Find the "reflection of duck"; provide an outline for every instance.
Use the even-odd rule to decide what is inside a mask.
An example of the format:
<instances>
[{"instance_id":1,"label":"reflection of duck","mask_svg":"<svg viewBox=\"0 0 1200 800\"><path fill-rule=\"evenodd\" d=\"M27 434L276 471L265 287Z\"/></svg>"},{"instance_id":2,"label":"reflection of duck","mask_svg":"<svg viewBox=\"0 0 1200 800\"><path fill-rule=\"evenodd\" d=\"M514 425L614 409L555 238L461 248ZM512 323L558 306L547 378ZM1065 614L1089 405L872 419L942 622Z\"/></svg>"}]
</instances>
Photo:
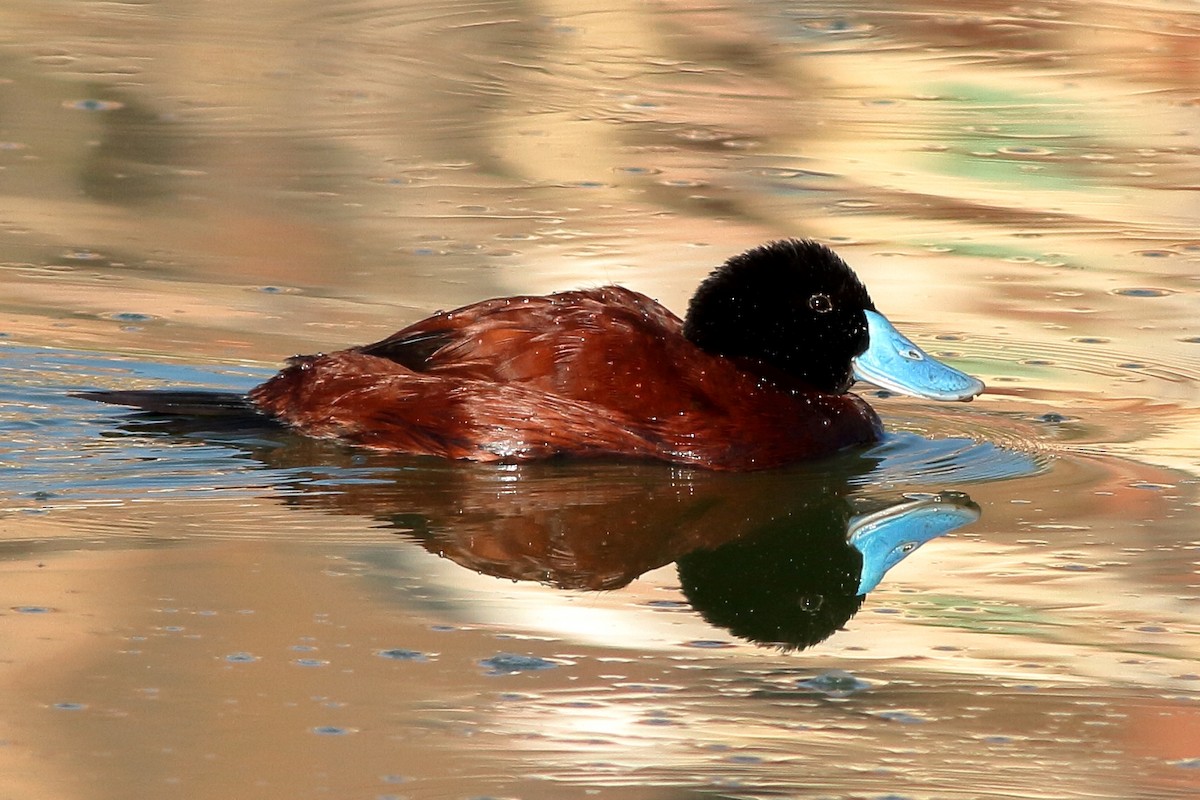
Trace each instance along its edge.
<instances>
[{"instance_id":1,"label":"reflection of duck","mask_svg":"<svg viewBox=\"0 0 1200 800\"><path fill-rule=\"evenodd\" d=\"M435 554L477 572L514 580L532 580L567 589L610 590L621 588L646 572L676 561L682 591L692 607L710 623L753 642L788 648L804 648L826 639L856 612L866 595L892 567L926 541L975 521L980 512L965 494L947 493L886 502L883 509L859 515L839 480L798 469L738 476L698 472L683 476L645 470L635 474L599 465L539 476L529 472L512 476L506 493L502 476L484 471L466 475L452 493L422 481L421 499L406 507L407 513L379 514ZM363 493L352 489L352 497L314 496L320 502L361 510ZM377 500L366 504L382 512L378 501L392 490L364 489Z\"/></svg>"},{"instance_id":2,"label":"reflection of duck","mask_svg":"<svg viewBox=\"0 0 1200 800\"><path fill-rule=\"evenodd\" d=\"M765 245L729 260L699 286L684 321L644 295L614 286L542 296L491 300L429 317L377 343L328 354L295 357L287 368L248 394L157 391L90 392L93 399L166 413L263 414L307 434L385 450L485 461L521 461L563 454L636 456L716 469L746 470L780 466L879 438L880 422L866 402L847 391L856 376L896 391L942 400L968 400L983 389L982 383L935 361L898 333L875 308L862 284L835 253L813 242L791 240Z\"/></svg>"}]
</instances>

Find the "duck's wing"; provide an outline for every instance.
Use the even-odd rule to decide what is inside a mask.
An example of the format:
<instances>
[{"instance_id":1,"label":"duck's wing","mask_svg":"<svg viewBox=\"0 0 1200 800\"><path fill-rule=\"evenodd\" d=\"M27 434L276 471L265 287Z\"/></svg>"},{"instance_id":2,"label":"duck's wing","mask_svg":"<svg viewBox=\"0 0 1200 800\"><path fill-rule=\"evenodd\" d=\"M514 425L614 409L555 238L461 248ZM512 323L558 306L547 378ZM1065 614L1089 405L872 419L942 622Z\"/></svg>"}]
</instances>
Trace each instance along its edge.
<instances>
[{"instance_id":1,"label":"duck's wing","mask_svg":"<svg viewBox=\"0 0 1200 800\"><path fill-rule=\"evenodd\" d=\"M523 383L560 391L567 383L580 383L585 375L597 379L615 370L625 374L638 369L638 359L661 359L664 347L682 342L682 322L662 305L639 293L620 287L611 286L542 296L517 297L486 301L430 317L376 343L357 348L357 352L387 359L415 372L504 383Z\"/></svg>"},{"instance_id":2,"label":"duck's wing","mask_svg":"<svg viewBox=\"0 0 1200 800\"><path fill-rule=\"evenodd\" d=\"M446 315L437 315L407 328L379 342L357 348L358 352L387 359L416 372L424 372L428 370L432 356L457 338L456 329L433 324L440 321Z\"/></svg>"}]
</instances>

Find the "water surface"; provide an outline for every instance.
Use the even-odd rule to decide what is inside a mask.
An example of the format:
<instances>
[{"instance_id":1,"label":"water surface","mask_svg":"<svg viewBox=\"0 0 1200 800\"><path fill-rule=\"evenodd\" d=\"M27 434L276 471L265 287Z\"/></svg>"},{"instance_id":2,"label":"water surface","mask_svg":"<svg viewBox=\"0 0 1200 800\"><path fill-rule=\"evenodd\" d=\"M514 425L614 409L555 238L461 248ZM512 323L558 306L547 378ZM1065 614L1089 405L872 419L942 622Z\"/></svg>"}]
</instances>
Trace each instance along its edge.
<instances>
[{"instance_id":1,"label":"water surface","mask_svg":"<svg viewBox=\"0 0 1200 800\"><path fill-rule=\"evenodd\" d=\"M755 798L1195 797L1200 791L1200 653L1196 647L1200 370L1197 114L1200 14L1182 2L956 6L922 2L616 6L496 3L75 3L68 8L19 0L0 11L0 639L0 787L12 797ZM989 382L989 392L969 405L935 406L865 391L890 430L884 443L819 464L748 477L641 464L458 465L364 453L271 430L173 424L68 397L74 389L178 385L246 389L290 355L376 340L430 312L490 296L623 282L679 310L709 268L755 243L794 234L829 242L860 272L878 306L926 349ZM901 556L862 597L854 526L881 510L939 497L979 518L938 537L894 541Z\"/></svg>"}]
</instances>

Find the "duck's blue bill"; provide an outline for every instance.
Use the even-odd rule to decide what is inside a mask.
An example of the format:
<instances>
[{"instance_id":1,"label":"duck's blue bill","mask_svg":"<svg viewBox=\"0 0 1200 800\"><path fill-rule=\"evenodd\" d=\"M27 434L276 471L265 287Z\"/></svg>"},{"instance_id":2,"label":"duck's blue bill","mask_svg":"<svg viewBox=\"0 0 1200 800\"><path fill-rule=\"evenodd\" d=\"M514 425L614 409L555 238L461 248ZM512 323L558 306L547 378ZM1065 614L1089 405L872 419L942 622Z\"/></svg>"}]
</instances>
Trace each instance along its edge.
<instances>
[{"instance_id":1,"label":"duck's blue bill","mask_svg":"<svg viewBox=\"0 0 1200 800\"><path fill-rule=\"evenodd\" d=\"M864 595L876 587L885 573L926 542L977 520L980 516L979 508L962 493L947 492L901 503L875 513L854 517L849 524L849 543L863 554L863 564L857 594Z\"/></svg>"},{"instance_id":2,"label":"duck's blue bill","mask_svg":"<svg viewBox=\"0 0 1200 800\"><path fill-rule=\"evenodd\" d=\"M968 401L985 389L982 381L938 361L927 354L902 334L882 315L873 311L866 311L869 337L868 349L854 359L854 378L898 393L935 400L952 401Z\"/></svg>"}]
</instances>

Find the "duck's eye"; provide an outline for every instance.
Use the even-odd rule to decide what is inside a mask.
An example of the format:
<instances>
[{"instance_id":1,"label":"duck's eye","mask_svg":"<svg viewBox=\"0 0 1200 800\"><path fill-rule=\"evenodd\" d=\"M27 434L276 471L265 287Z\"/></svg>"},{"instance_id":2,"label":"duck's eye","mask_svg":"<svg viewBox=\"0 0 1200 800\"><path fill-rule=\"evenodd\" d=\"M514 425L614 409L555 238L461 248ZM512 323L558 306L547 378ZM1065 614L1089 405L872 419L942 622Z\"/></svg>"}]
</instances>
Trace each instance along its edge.
<instances>
[{"instance_id":1,"label":"duck's eye","mask_svg":"<svg viewBox=\"0 0 1200 800\"><path fill-rule=\"evenodd\" d=\"M826 313L833 310L833 303L829 295L822 293L818 293L811 296L809 300L809 305L811 309L818 313Z\"/></svg>"}]
</instances>

